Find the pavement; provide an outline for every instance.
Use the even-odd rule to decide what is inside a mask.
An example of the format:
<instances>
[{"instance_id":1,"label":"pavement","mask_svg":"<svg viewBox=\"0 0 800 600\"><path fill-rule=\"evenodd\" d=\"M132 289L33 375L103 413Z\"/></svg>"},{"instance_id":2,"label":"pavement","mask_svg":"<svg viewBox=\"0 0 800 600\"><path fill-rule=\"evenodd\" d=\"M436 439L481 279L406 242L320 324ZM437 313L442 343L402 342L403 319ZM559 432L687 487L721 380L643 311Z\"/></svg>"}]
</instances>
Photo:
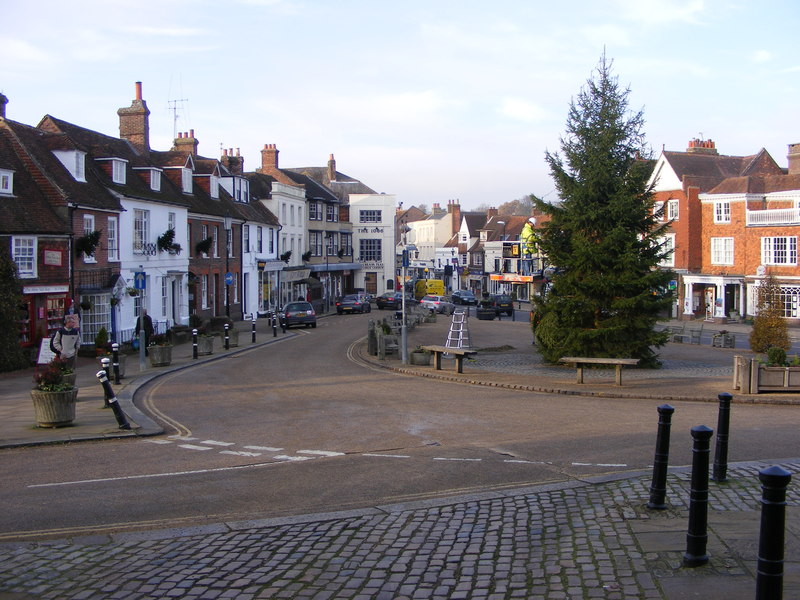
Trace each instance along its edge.
<instances>
[{"instance_id":1,"label":"pavement","mask_svg":"<svg viewBox=\"0 0 800 600\"><path fill-rule=\"evenodd\" d=\"M185 598L298 599L570 599L585 598L682 600L690 598L755 598L761 517L760 471L777 465L792 475L800 471L800 458L783 459L729 464L725 482L711 482L708 497L708 563L697 567L684 566L692 478L688 467L669 467L665 510L648 510L652 472L613 473L534 486L331 513L215 524L210 526L56 539L10 540L0 535L0 600ZM456 374L452 361L443 360L443 370L405 365L395 357L382 361L368 354L365 341L358 350L359 359L405 374L532 392L655 399L667 402L717 402L720 392L732 393L734 403L800 404L793 394L743 395L732 389L733 356L752 356L747 346L748 325L705 323L702 344L670 343L660 350L663 367L657 370L624 369L622 387L614 385L613 369L589 370L582 385L575 383L575 368L545 365L533 345L524 310L521 321L467 321L469 342L479 353ZM217 339L214 355L194 359L190 342L174 346L171 366L140 369L138 356L129 356L121 383L112 387L133 428L121 431L111 410L103 407L103 390L95 375L100 366L96 359L79 358L77 416L73 426L54 429L37 428L30 396L33 369L0 376L0 448L159 435L162 427L134 405L136 391L162 375L252 348L250 322L237 323L240 345L225 351ZM787 493L783 597L800 599L800 492L790 483ZM440 315L435 323L425 323L408 332L408 345L445 344L451 320ZM722 328L736 335L736 349L711 348L711 335ZM256 346L279 340L263 319L257 321ZM391 315L375 311L376 320Z\"/></svg>"}]
</instances>

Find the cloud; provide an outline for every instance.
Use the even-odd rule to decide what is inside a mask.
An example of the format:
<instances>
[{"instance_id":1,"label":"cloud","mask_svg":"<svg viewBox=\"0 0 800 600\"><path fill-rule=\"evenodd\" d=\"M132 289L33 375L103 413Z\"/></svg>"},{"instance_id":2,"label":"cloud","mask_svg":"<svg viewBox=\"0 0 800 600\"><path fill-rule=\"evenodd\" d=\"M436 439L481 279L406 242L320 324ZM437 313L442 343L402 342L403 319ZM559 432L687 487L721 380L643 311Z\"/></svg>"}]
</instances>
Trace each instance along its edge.
<instances>
[{"instance_id":1,"label":"cloud","mask_svg":"<svg viewBox=\"0 0 800 600\"><path fill-rule=\"evenodd\" d=\"M548 112L532 102L518 98L503 98L497 111L502 115L509 118L529 123L544 121L549 118Z\"/></svg>"},{"instance_id":2,"label":"cloud","mask_svg":"<svg viewBox=\"0 0 800 600\"><path fill-rule=\"evenodd\" d=\"M0 37L0 45L3 49L3 57L5 63L23 63L27 62L38 63L46 63L55 57L38 46L27 41L15 38L5 37Z\"/></svg>"},{"instance_id":3,"label":"cloud","mask_svg":"<svg viewBox=\"0 0 800 600\"><path fill-rule=\"evenodd\" d=\"M765 50L757 50L751 54L750 60L754 63L764 63L768 62L772 59L772 55L769 51Z\"/></svg>"},{"instance_id":4,"label":"cloud","mask_svg":"<svg viewBox=\"0 0 800 600\"><path fill-rule=\"evenodd\" d=\"M179 37L201 36L207 34L206 30L194 28L179 28L157 27L131 27L127 28L123 28L122 31L138 35L160 36Z\"/></svg>"}]
</instances>

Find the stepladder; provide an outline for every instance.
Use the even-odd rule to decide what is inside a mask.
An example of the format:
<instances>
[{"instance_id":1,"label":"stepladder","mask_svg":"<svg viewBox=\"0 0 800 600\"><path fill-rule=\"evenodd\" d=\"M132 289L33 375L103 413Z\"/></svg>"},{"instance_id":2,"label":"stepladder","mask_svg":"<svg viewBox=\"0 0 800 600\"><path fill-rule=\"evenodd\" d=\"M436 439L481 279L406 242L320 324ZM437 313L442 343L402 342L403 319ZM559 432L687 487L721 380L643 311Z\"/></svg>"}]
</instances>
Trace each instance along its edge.
<instances>
[{"instance_id":1,"label":"stepladder","mask_svg":"<svg viewBox=\"0 0 800 600\"><path fill-rule=\"evenodd\" d=\"M471 346L467 314L462 310L456 310L453 314L450 328L445 346L449 348L456 348L461 349L470 348Z\"/></svg>"}]
</instances>

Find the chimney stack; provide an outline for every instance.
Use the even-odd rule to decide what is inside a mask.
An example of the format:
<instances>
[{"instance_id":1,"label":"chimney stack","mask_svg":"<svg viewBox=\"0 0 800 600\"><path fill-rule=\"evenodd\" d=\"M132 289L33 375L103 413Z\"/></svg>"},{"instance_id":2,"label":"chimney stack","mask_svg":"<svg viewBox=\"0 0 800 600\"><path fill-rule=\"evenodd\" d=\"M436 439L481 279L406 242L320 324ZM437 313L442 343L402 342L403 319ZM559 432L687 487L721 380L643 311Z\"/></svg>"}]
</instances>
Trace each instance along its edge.
<instances>
[{"instance_id":1,"label":"chimney stack","mask_svg":"<svg viewBox=\"0 0 800 600\"><path fill-rule=\"evenodd\" d=\"M277 170L279 167L279 151L276 146L276 144L265 144L261 152L262 157L261 172L268 172L271 170Z\"/></svg>"},{"instance_id":2,"label":"chimney stack","mask_svg":"<svg viewBox=\"0 0 800 600\"><path fill-rule=\"evenodd\" d=\"M716 149L714 140L702 140L694 139L689 142L686 152L694 154L718 155L718 151Z\"/></svg>"},{"instance_id":3,"label":"chimney stack","mask_svg":"<svg viewBox=\"0 0 800 600\"><path fill-rule=\"evenodd\" d=\"M450 200L448 202L447 212L451 215L451 224L452 234L454 234L460 229L461 223L461 214L460 203L458 199Z\"/></svg>"},{"instance_id":4,"label":"chimney stack","mask_svg":"<svg viewBox=\"0 0 800 600\"><path fill-rule=\"evenodd\" d=\"M6 106L8 103L8 99L4 94L0 93L0 118L5 118L6 116Z\"/></svg>"},{"instance_id":5,"label":"chimney stack","mask_svg":"<svg viewBox=\"0 0 800 600\"><path fill-rule=\"evenodd\" d=\"M148 154L150 150L149 141L149 118L150 112L145 102L142 98L142 82L135 82L135 98L130 107L118 109L120 133L120 138L126 140L140 152Z\"/></svg>"},{"instance_id":6,"label":"chimney stack","mask_svg":"<svg viewBox=\"0 0 800 600\"><path fill-rule=\"evenodd\" d=\"M800 143L796 143L788 145L788 173L791 175L800 174Z\"/></svg>"},{"instance_id":7,"label":"chimney stack","mask_svg":"<svg viewBox=\"0 0 800 600\"><path fill-rule=\"evenodd\" d=\"M230 149L223 149L223 154L219 162L234 175L242 175L244 171L243 166L244 159L240 156L238 147L235 156L232 148Z\"/></svg>"},{"instance_id":8,"label":"chimney stack","mask_svg":"<svg viewBox=\"0 0 800 600\"><path fill-rule=\"evenodd\" d=\"M186 155L197 155L197 150L199 142L195 137L193 128L188 132L178 133L178 138L175 139L172 150Z\"/></svg>"},{"instance_id":9,"label":"chimney stack","mask_svg":"<svg viewBox=\"0 0 800 600\"><path fill-rule=\"evenodd\" d=\"M334 158L334 154L331 152L329 160L327 164L328 172L328 177L329 181L334 182L337 180L336 173L336 162Z\"/></svg>"}]
</instances>

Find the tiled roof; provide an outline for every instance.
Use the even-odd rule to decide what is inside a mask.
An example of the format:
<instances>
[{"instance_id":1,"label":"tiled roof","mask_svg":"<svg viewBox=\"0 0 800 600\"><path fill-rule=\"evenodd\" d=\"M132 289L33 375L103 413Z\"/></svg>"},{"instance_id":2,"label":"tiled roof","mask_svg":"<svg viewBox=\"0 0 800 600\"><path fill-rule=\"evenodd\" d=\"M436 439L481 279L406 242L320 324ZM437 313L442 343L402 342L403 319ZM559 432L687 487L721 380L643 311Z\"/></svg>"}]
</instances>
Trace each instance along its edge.
<instances>
[{"instance_id":1,"label":"tiled roof","mask_svg":"<svg viewBox=\"0 0 800 600\"><path fill-rule=\"evenodd\" d=\"M350 194L376 194L377 192L360 181L336 170L336 181L330 181L327 167L305 167L303 168L281 169L284 171L298 173L306 176L329 190L338 197L341 202L347 204Z\"/></svg>"},{"instance_id":2,"label":"tiled roof","mask_svg":"<svg viewBox=\"0 0 800 600\"><path fill-rule=\"evenodd\" d=\"M66 207L63 212L64 218L60 217L48 199L54 192L52 185L31 162L31 156L26 153L27 145L23 148L14 130L28 127L0 118L0 168L13 170L13 192L10 196L3 195L0 199L0 232L8 234L70 234L71 229L66 219Z\"/></svg>"},{"instance_id":3,"label":"tiled roof","mask_svg":"<svg viewBox=\"0 0 800 600\"><path fill-rule=\"evenodd\" d=\"M765 194L782 191L800 190L800 174L792 175L777 175L762 177L755 176L735 177L728 178L712 189L707 193L714 194Z\"/></svg>"},{"instance_id":4,"label":"tiled roof","mask_svg":"<svg viewBox=\"0 0 800 600\"><path fill-rule=\"evenodd\" d=\"M316 199L331 203L341 203L342 199L331 189L322 184L306 173L299 170L289 169L281 169L292 181L299 185L305 185L307 199Z\"/></svg>"},{"instance_id":5,"label":"tiled roof","mask_svg":"<svg viewBox=\"0 0 800 600\"><path fill-rule=\"evenodd\" d=\"M778 175L782 173L780 168L766 151L762 149L756 154L749 156L728 156L712 154L667 151L663 153L670 166L680 180L698 186L702 192L707 192L727 178L749 175Z\"/></svg>"}]
</instances>

